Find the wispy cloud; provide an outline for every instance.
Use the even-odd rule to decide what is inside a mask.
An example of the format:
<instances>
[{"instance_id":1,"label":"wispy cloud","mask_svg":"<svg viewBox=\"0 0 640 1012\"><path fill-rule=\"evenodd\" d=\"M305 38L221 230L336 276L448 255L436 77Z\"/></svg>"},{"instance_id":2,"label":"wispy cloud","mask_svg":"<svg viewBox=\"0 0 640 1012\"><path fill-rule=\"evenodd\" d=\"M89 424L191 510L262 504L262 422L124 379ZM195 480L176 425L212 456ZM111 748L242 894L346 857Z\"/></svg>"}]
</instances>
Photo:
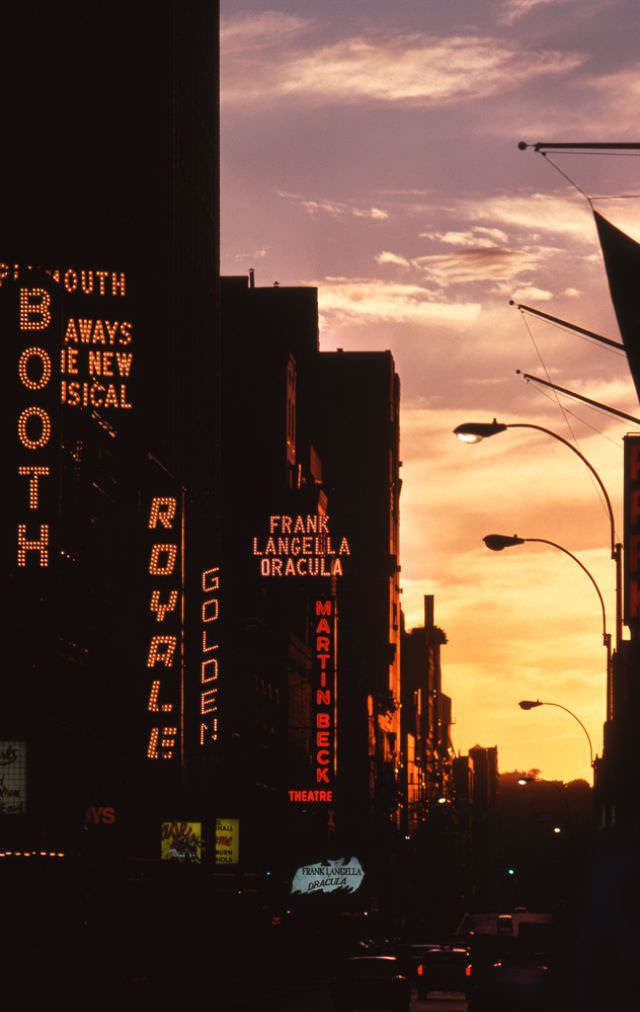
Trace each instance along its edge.
<instances>
[{"instance_id":1,"label":"wispy cloud","mask_svg":"<svg viewBox=\"0 0 640 1012\"><path fill-rule=\"evenodd\" d=\"M281 46L284 41L290 42L293 38L298 37L312 26L310 21L297 16L272 10L261 13L221 19L220 34L220 44L222 53L226 56L234 56L249 57L273 46Z\"/></svg>"},{"instance_id":2,"label":"wispy cloud","mask_svg":"<svg viewBox=\"0 0 640 1012\"><path fill-rule=\"evenodd\" d=\"M459 209L468 220L491 221L493 227L500 225L510 228L526 229L530 242L537 241L536 237L547 236L551 234L567 236L584 243L596 244L596 238L592 215L584 202L575 195L568 195L533 193L495 195L473 202L464 202Z\"/></svg>"},{"instance_id":3,"label":"wispy cloud","mask_svg":"<svg viewBox=\"0 0 640 1012\"><path fill-rule=\"evenodd\" d=\"M376 207L366 209L352 208L351 213L356 217L370 218L376 220L384 220L389 218L389 213L386 211Z\"/></svg>"},{"instance_id":4,"label":"wispy cloud","mask_svg":"<svg viewBox=\"0 0 640 1012\"><path fill-rule=\"evenodd\" d=\"M540 288L534 285L525 285L515 289L512 293L513 300L520 301L526 300L528 301L539 302L550 301L553 297L553 293L549 291Z\"/></svg>"},{"instance_id":5,"label":"wispy cloud","mask_svg":"<svg viewBox=\"0 0 640 1012\"><path fill-rule=\"evenodd\" d=\"M382 252L376 255L375 260L379 265L393 265L405 268L410 268L412 265L411 260L390 251L383 250Z\"/></svg>"},{"instance_id":6,"label":"wispy cloud","mask_svg":"<svg viewBox=\"0 0 640 1012\"><path fill-rule=\"evenodd\" d=\"M533 11L541 7L565 5L572 0L504 0L502 11L500 17L500 22L507 25L513 24Z\"/></svg>"},{"instance_id":7,"label":"wispy cloud","mask_svg":"<svg viewBox=\"0 0 640 1012\"><path fill-rule=\"evenodd\" d=\"M292 62L280 83L284 94L307 93L315 97L350 102L368 100L389 103L435 104L489 96L507 90L543 74L563 74L580 65L582 58L578 53L568 54L549 50L538 53L536 63L523 60L521 51L495 38L476 36L459 36L436 38L415 35L373 40L357 38L342 41L332 46L323 47Z\"/></svg>"},{"instance_id":8,"label":"wispy cloud","mask_svg":"<svg viewBox=\"0 0 640 1012\"><path fill-rule=\"evenodd\" d=\"M540 264L542 258L540 254L525 250L516 250L503 247L461 249L451 254L437 254L414 258L413 263L422 269L429 280L440 286L445 287L451 284L473 283L516 278L524 272L534 269Z\"/></svg>"},{"instance_id":9,"label":"wispy cloud","mask_svg":"<svg viewBox=\"0 0 640 1012\"><path fill-rule=\"evenodd\" d=\"M276 192L278 196L291 201L302 207L309 214L314 216L323 214L335 217L353 216L353 217L369 219L376 221L383 221L389 218L389 214L386 210L376 207L363 208L340 201L334 201L322 198L310 198L291 192L280 190Z\"/></svg>"},{"instance_id":10,"label":"wispy cloud","mask_svg":"<svg viewBox=\"0 0 640 1012\"><path fill-rule=\"evenodd\" d=\"M268 251L266 248L260 248L250 252L240 252L234 255L234 260L238 262L249 263L257 259L262 259L266 258Z\"/></svg>"},{"instance_id":11,"label":"wispy cloud","mask_svg":"<svg viewBox=\"0 0 640 1012\"><path fill-rule=\"evenodd\" d=\"M340 277L330 277L311 283L319 286L319 304L321 313L335 324L343 321L353 323L370 323L374 321L392 321L397 324L408 323L419 323L424 324L441 321L468 323L476 319L480 311L480 304L473 302L446 302L421 285L380 281L373 279L355 279Z\"/></svg>"},{"instance_id":12,"label":"wispy cloud","mask_svg":"<svg viewBox=\"0 0 640 1012\"><path fill-rule=\"evenodd\" d=\"M508 235L500 229L481 226L477 226L467 231L449 231L442 233L433 231L420 233L421 238L436 239L443 243L456 246L487 247L492 247L499 243L507 243Z\"/></svg>"},{"instance_id":13,"label":"wispy cloud","mask_svg":"<svg viewBox=\"0 0 640 1012\"><path fill-rule=\"evenodd\" d=\"M526 59L522 45L489 35L455 35L439 37L418 33L401 35L389 33L351 37L326 45L314 46L306 21L269 11L255 21L245 18L225 22L222 35L224 62L223 86L226 101L270 100L277 96L303 98L316 104L375 103L429 106L482 98L511 91L527 82L542 77L563 75L582 65L585 57L580 53L537 49L535 60Z\"/></svg>"}]
</instances>

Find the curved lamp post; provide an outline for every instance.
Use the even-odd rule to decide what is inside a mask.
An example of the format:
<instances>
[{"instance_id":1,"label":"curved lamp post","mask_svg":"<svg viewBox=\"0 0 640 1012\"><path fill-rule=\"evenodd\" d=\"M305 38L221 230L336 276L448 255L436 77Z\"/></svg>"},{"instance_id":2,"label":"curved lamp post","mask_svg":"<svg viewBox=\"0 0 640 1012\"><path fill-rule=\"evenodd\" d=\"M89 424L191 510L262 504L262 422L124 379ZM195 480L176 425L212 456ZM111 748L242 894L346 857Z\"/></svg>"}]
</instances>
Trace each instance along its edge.
<instances>
[{"instance_id":1,"label":"curved lamp post","mask_svg":"<svg viewBox=\"0 0 640 1012\"><path fill-rule=\"evenodd\" d=\"M513 428L525 428L544 433L569 448L583 463L593 476L603 496L609 518L610 530L610 543L611 557L615 563L615 602L616 648L619 652L622 639L622 545L616 541L614 514L610 498L603 482L596 470L590 462L574 445L554 431L532 423L500 423L495 419L489 423L463 423L452 431L462 442L475 443ZM607 667L606 709L608 721L613 716L612 696L612 673L610 662Z\"/></svg>"},{"instance_id":2,"label":"curved lamp post","mask_svg":"<svg viewBox=\"0 0 640 1012\"><path fill-rule=\"evenodd\" d=\"M586 737L588 742L590 755L590 763L592 768L594 764L594 759L592 742L589 734L584 724L573 711L561 704L549 701L531 700L521 700L518 705L522 710L529 710L544 705L554 706L563 710L573 717L580 726Z\"/></svg>"},{"instance_id":3,"label":"curved lamp post","mask_svg":"<svg viewBox=\"0 0 640 1012\"><path fill-rule=\"evenodd\" d=\"M607 678L609 681L611 668L611 635L607 632L606 621L606 610L604 600L599 587L592 574L577 556L561 545L550 540L538 538L521 538L516 535L510 536L491 534L482 538L485 544L491 551L500 551L506 548L528 543L542 543L555 548L571 558L583 571L587 575L595 589L600 603L602 615L603 641L606 651Z\"/></svg>"}]
</instances>

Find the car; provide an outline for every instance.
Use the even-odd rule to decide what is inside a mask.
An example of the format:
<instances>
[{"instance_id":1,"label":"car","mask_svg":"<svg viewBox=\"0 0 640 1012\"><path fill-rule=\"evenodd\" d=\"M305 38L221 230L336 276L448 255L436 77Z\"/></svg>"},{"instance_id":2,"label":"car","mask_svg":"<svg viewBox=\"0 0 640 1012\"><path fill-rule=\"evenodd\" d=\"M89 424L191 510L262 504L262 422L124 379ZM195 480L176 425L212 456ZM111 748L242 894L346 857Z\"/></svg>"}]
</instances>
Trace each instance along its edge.
<instances>
[{"instance_id":1,"label":"car","mask_svg":"<svg viewBox=\"0 0 640 1012\"><path fill-rule=\"evenodd\" d=\"M389 1010L389 1012L409 1012L411 995L411 983L397 958L391 955L379 955L375 956L357 956L344 959L340 965L333 986L333 1004L336 1012L351 1012L357 1010Z\"/></svg>"},{"instance_id":2,"label":"car","mask_svg":"<svg viewBox=\"0 0 640 1012\"><path fill-rule=\"evenodd\" d=\"M418 983L418 967L428 951L439 948L439 943L422 942L420 943L406 943L396 946L393 952L398 958L402 968L402 972L405 972L415 987Z\"/></svg>"},{"instance_id":3,"label":"car","mask_svg":"<svg viewBox=\"0 0 640 1012\"><path fill-rule=\"evenodd\" d=\"M468 994L468 1009L472 1012L539 1012L542 1008L549 1012L556 1007L557 998L554 979L547 957L542 952L528 957L498 959L485 966L472 965L471 984Z\"/></svg>"},{"instance_id":4,"label":"car","mask_svg":"<svg viewBox=\"0 0 640 1012\"><path fill-rule=\"evenodd\" d=\"M421 957L416 967L416 985L419 997L425 1000L430 992L445 992L466 993L469 980L471 959L468 948L460 946L439 945L429 947Z\"/></svg>"}]
</instances>

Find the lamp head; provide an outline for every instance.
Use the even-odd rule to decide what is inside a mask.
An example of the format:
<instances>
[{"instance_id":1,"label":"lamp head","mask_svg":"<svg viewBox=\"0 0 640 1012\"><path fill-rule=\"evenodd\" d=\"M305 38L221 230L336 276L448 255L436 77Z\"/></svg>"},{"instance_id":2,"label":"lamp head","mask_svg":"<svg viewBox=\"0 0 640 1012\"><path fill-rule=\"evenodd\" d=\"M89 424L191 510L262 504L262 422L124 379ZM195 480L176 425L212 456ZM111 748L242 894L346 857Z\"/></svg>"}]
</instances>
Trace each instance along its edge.
<instances>
[{"instance_id":1,"label":"lamp head","mask_svg":"<svg viewBox=\"0 0 640 1012\"><path fill-rule=\"evenodd\" d=\"M523 700L518 703L519 707L525 710L529 710L537 707L543 705L542 701L536 700Z\"/></svg>"},{"instance_id":2,"label":"lamp head","mask_svg":"<svg viewBox=\"0 0 640 1012\"><path fill-rule=\"evenodd\" d=\"M484 537L483 540L487 548L493 551L500 551L505 548L523 544L525 539L520 538L516 535L512 536L506 536L498 534L491 534Z\"/></svg>"},{"instance_id":3,"label":"lamp head","mask_svg":"<svg viewBox=\"0 0 640 1012\"><path fill-rule=\"evenodd\" d=\"M469 443L476 443L491 436L506 430L507 425L499 423L494 419L492 423L477 423L471 422L462 424L453 429L454 433L461 441Z\"/></svg>"}]
</instances>

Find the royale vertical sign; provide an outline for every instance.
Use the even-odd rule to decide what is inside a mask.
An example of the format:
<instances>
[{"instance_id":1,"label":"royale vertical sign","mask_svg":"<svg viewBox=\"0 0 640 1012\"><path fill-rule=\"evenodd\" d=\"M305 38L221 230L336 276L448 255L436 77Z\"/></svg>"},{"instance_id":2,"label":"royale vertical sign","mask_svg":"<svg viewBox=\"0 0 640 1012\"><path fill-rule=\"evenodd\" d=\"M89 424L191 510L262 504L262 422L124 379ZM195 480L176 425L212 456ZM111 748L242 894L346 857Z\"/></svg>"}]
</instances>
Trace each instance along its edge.
<instances>
[{"instance_id":1,"label":"royale vertical sign","mask_svg":"<svg viewBox=\"0 0 640 1012\"><path fill-rule=\"evenodd\" d=\"M627 434L624 439L624 572L623 580L624 586L624 620L629 629L634 640L638 634L640 622L640 434Z\"/></svg>"},{"instance_id":2,"label":"royale vertical sign","mask_svg":"<svg viewBox=\"0 0 640 1012\"><path fill-rule=\"evenodd\" d=\"M147 735L147 756L148 760L179 761L182 753L182 730L184 707L183 693L184 683L183 673L184 653L183 635L184 569L184 518L180 494L167 495L150 496L144 515L148 536L147 577L148 585L146 669L147 673L147 713L150 719Z\"/></svg>"}]
</instances>

